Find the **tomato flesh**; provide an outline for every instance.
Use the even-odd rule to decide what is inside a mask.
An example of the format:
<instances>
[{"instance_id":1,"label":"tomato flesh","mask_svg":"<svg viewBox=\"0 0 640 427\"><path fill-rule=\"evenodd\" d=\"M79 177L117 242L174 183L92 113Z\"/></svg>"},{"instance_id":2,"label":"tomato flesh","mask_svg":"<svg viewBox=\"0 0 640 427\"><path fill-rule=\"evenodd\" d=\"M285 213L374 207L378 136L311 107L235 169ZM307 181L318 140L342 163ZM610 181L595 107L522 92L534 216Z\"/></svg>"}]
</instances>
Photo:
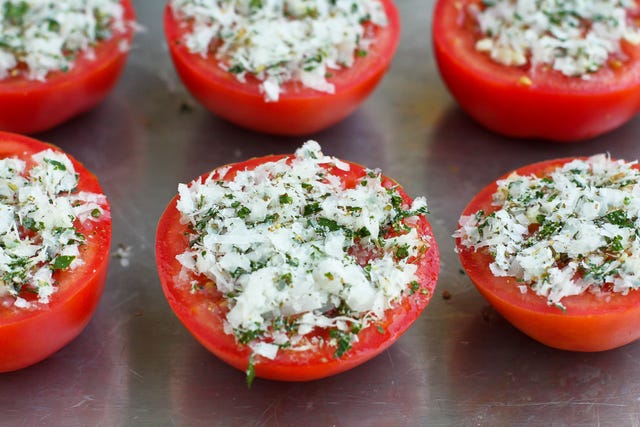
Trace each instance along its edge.
<instances>
[{"instance_id":1,"label":"tomato flesh","mask_svg":"<svg viewBox=\"0 0 640 427\"><path fill-rule=\"evenodd\" d=\"M103 290L107 272L111 239L111 221L108 205L102 219L95 221L76 222L76 229L86 237L86 242L80 249L84 263L71 270L54 272L54 278L58 284L58 290L51 295L49 304L34 304L30 309L21 309L9 304L0 304L0 373L21 369L43 360L63 347L79 335L88 323L96 308ZM28 162L31 155L46 149L61 150L54 146L29 138L0 131L0 158L16 156ZM81 164L69 156L79 177L78 191L84 191L103 194L103 192L96 178Z\"/></svg>"},{"instance_id":2,"label":"tomato flesh","mask_svg":"<svg viewBox=\"0 0 640 427\"><path fill-rule=\"evenodd\" d=\"M266 102L259 88L259 82L249 76L246 83L239 82L235 76L219 68L218 61L210 57L204 58L197 54L190 53L182 41L188 28L174 16L170 4L166 6L164 17L165 33L173 63L182 81L193 96L211 112L237 125L260 132L284 135L302 135L321 130L335 124L354 112L376 87L388 68L399 42L400 30L399 14L392 0L382 0L388 19L388 26L376 30L376 40L364 58L358 58L352 67L333 71L334 76L328 79L335 87L335 94L330 94L309 89L296 82L290 82L283 85L284 91L277 102Z\"/></svg>"},{"instance_id":3,"label":"tomato flesh","mask_svg":"<svg viewBox=\"0 0 640 427\"><path fill-rule=\"evenodd\" d=\"M539 342L558 349L587 352L609 350L632 342L640 338L640 290L632 290L626 295L604 291L597 295L588 292L563 298L564 311L556 307L548 305L545 297L537 295L530 291L522 294L514 277L495 277L488 267L494 260L485 248L478 250L463 246L457 238L457 249L462 266L477 289L495 308L500 314L517 328ZM492 205L492 196L498 187L495 181L478 193L463 211L462 215L471 215L480 210L484 210L488 214L499 208ZM533 164L514 171L523 176L534 174L540 177L574 158L552 160ZM510 173L500 178L505 179Z\"/></svg>"},{"instance_id":4,"label":"tomato flesh","mask_svg":"<svg viewBox=\"0 0 640 427\"><path fill-rule=\"evenodd\" d=\"M363 363L380 353L393 344L414 322L429 302L434 290L439 272L439 252L430 224L422 215L416 226L421 234L430 238L430 247L417 262L418 268L417 274L420 288L411 295L407 295L394 307L386 311L383 319L360 331L357 342L339 358L334 357L335 348L331 346L321 346L306 350L280 349L274 361L255 355L255 373L257 377L289 381L302 381L318 379L345 371ZM206 288L207 278L181 275L182 267L175 257L189 247L185 235L188 226L180 223L181 214L176 209L177 195L171 201L159 221L156 238L156 261L164 293L175 314L198 341L216 356L237 369L243 370L247 368L251 351L247 345L238 344L234 336L225 334L223 329L224 317L228 309L213 289L205 295L191 292L191 280L196 279ZM278 160L283 156L270 156L250 160L232 165L224 179L232 179L238 170L251 169L262 163ZM366 173L363 167L350 163L350 173L341 172L340 176L347 186ZM406 202L411 200L405 192L399 189L399 193ZM385 185L396 185L391 179L385 178ZM209 175L205 174L200 179Z\"/></svg>"},{"instance_id":5,"label":"tomato flesh","mask_svg":"<svg viewBox=\"0 0 640 427\"><path fill-rule=\"evenodd\" d=\"M474 119L484 126L495 132L512 137L541 138L563 142L579 141L606 133L624 124L634 116L640 107L640 46L623 43L623 49L626 59L619 67L605 66L585 79L564 76L560 72L546 69L542 66L528 69L521 67L510 67L492 61L486 53L479 52L474 48L478 35L466 12L470 4L478 3L478 0L437 0L433 17L433 42L434 52L441 76L452 94L462 108Z\"/></svg>"},{"instance_id":6,"label":"tomato flesh","mask_svg":"<svg viewBox=\"0 0 640 427\"><path fill-rule=\"evenodd\" d=\"M130 43L133 37L133 28L127 24L127 33L114 33L114 37L99 43L94 47L95 57L92 61L84 55L79 55L72 69L67 72L54 72L49 74L44 81L29 80L23 76L18 76L0 80L0 130L29 134L40 132L54 127L92 108L105 98L117 81L125 65L127 54L121 47L121 43ZM125 21L129 22L135 19L133 6L130 0L122 0Z\"/></svg>"}]
</instances>

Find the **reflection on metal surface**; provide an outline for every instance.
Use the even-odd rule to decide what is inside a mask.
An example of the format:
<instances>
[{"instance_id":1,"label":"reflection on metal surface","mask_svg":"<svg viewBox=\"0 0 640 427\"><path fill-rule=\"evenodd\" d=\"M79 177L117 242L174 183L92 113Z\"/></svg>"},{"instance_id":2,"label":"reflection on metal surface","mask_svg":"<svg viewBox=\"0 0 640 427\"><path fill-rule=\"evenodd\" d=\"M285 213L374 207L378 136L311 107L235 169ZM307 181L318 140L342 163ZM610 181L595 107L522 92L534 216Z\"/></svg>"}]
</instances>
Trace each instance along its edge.
<instances>
[{"instance_id":1,"label":"reflection on metal surface","mask_svg":"<svg viewBox=\"0 0 640 427\"><path fill-rule=\"evenodd\" d=\"M428 382L423 371L415 368L412 351L408 351L401 341L378 357L341 375L308 383L296 383L278 382L256 379L251 389L247 388L243 373L232 368L217 359L194 341L175 352L170 371L171 418L178 425L205 425L216 420L226 420L219 424L252 425L357 425L365 420L371 420L373 425L387 426L394 425L416 425L419 421L411 407L423 404L428 401Z\"/></svg>"},{"instance_id":2,"label":"reflection on metal surface","mask_svg":"<svg viewBox=\"0 0 640 427\"><path fill-rule=\"evenodd\" d=\"M128 405L127 380L129 375L127 359L124 349L122 323L117 319L103 317L101 309L79 337L67 346L49 358L27 369L2 375L0 383L0 405L2 409L2 423L8 425L41 425L60 422L68 425L89 423L93 425L119 425L125 422L126 414L123 410Z\"/></svg>"}]
</instances>

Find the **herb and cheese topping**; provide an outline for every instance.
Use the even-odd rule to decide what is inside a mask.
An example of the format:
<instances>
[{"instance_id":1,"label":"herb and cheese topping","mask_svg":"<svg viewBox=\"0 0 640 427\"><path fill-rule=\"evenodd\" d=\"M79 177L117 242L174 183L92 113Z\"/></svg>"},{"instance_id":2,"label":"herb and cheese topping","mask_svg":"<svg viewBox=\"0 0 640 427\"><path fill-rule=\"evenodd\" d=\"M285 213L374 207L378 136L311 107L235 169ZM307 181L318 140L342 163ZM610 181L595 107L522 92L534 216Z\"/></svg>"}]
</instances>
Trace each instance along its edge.
<instances>
[{"instance_id":1,"label":"herb and cheese topping","mask_svg":"<svg viewBox=\"0 0 640 427\"><path fill-rule=\"evenodd\" d=\"M482 38L476 42L476 50L490 54L491 58L497 62L508 66L545 65L567 76L580 76L587 79L589 74L597 71L613 58L619 63L625 58L621 48L621 40L636 45L640 43L640 28L628 15L627 10L637 7L633 0L482 0L482 7L472 7L471 12L477 22Z\"/></svg>"},{"instance_id":2,"label":"herb and cheese topping","mask_svg":"<svg viewBox=\"0 0 640 427\"><path fill-rule=\"evenodd\" d=\"M311 89L334 94L335 86L326 79L335 70L352 66L357 56L365 56L374 40L364 23L382 27L387 25L387 18L381 0L172 0L171 4L174 12L191 27L184 41L189 51L207 57L212 51L220 67L236 75L237 79L244 82L247 75L257 78L266 101L278 101L284 82L296 81Z\"/></svg>"},{"instance_id":3,"label":"herb and cheese topping","mask_svg":"<svg viewBox=\"0 0 640 427\"><path fill-rule=\"evenodd\" d=\"M587 291L595 293L609 291L623 293L640 288L640 173L632 163L611 159L603 154L583 160L573 160L542 177L513 175L497 182L498 186L492 202L498 209L490 213L481 210L472 215L460 217L460 226L455 235L465 247L488 250L495 260L489 266L494 276L511 276L516 278L523 293L529 290L547 298L548 304L563 307L562 298Z\"/></svg>"},{"instance_id":4,"label":"herb and cheese topping","mask_svg":"<svg viewBox=\"0 0 640 427\"><path fill-rule=\"evenodd\" d=\"M204 180L180 185L177 207L189 229L189 249L176 257L186 271L209 279L226 301L225 333L234 334L237 342L249 345L254 353L273 359L280 348L304 349L325 344L335 346L335 357L340 357L357 339L358 331L383 317L384 311L392 307L403 297L419 290L416 261L428 248L430 239L418 230L418 216L426 212L426 200L420 196L408 207L395 188L383 185L381 173L369 170L352 188L346 188L339 177L329 172L330 167L348 173L351 165L323 154L315 141L308 141L290 158L264 163L252 170L240 171L231 179L225 178L228 169L219 169ZM202 279L192 281L192 292L208 292ZM329 331L325 341L317 335L319 330Z\"/></svg>"},{"instance_id":5,"label":"herb and cheese topping","mask_svg":"<svg viewBox=\"0 0 640 427\"><path fill-rule=\"evenodd\" d=\"M11 304L21 308L28 308L33 304L22 297L26 291L37 297L37 302L45 304L57 289L54 273L59 270L72 269L83 262L80 256L80 247L86 238L75 229L74 222L95 221L107 216L105 195L77 191L78 177L70 160L65 154L48 149L32 156L33 166L27 168L26 161L13 157L0 159L0 297L3 304Z\"/></svg>"},{"instance_id":6,"label":"herb and cheese topping","mask_svg":"<svg viewBox=\"0 0 640 427\"><path fill-rule=\"evenodd\" d=\"M123 16L124 11L119 0L58 0L54 1L44 0L0 0L0 79L18 75L23 75L32 80L45 80L48 73L55 71L65 71L73 68L75 58L79 55L93 56L93 47L101 41L109 39L116 33L125 33L126 26ZM129 46L121 46L123 50Z\"/></svg>"}]
</instances>

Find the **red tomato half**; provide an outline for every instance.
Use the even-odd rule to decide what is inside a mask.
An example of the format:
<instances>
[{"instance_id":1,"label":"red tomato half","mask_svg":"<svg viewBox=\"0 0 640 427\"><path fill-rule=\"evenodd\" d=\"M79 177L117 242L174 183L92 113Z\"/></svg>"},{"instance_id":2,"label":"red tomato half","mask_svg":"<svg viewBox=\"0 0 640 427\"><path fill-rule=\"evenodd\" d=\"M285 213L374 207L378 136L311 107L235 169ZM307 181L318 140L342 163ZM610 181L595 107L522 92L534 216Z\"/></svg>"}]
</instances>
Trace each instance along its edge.
<instances>
[{"instance_id":1,"label":"red tomato half","mask_svg":"<svg viewBox=\"0 0 640 427\"><path fill-rule=\"evenodd\" d=\"M478 250L461 245L458 238L457 249L463 268L479 291L495 308L502 316L527 335L549 346L565 350L582 351L599 351L611 349L627 344L640 338L640 290L631 291L626 295L604 291L598 295L587 293L563 298L562 303L566 306L566 311L548 305L545 297L537 295L530 291L523 294L518 287L519 284L514 277L496 277L490 272L489 265L494 259L485 248ZM471 215L480 210L484 210L488 214L499 208L492 205L492 196L498 187L495 181L478 193L464 210L462 215ZM568 158L535 163L516 170L519 175L532 175L543 176L558 167L574 159ZM501 179L505 178L510 174L506 174Z\"/></svg>"},{"instance_id":2,"label":"red tomato half","mask_svg":"<svg viewBox=\"0 0 640 427\"><path fill-rule=\"evenodd\" d=\"M122 49L122 43L130 43L133 37L133 28L128 24L126 33L114 33L114 37L99 43L94 47L95 59L89 59L84 55L80 55L69 72L54 72L49 74L44 81L29 80L23 76L18 76L0 80L0 130L30 134L46 130L56 126L79 114L87 111L99 103L109 92L116 82L126 62L127 52ZM122 0L125 22L134 21L135 17L131 0Z\"/></svg>"},{"instance_id":3,"label":"red tomato half","mask_svg":"<svg viewBox=\"0 0 640 427\"><path fill-rule=\"evenodd\" d=\"M76 229L86 237L86 243L80 247L83 264L71 269L54 272L54 278L58 284L58 290L51 295L49 304L35 304L29 309L16 308L11 302L0 297L0 372L7 372L23 368L41 361L66 345L80 334L89 321L98 304L106 279L111 239L111 219L108 205L104 215L97 221L76 222ZM54 146L29 138L0 131L0 158L15 157L23 159L29 165L31 155L46 149L61 150ZM84 191L102 194L103 192L96 178L81 164L69 156L79 177L78 191ZM30 296L24 295L24 299L34 299Z\"/></svg>"},{"instance_id":4,"label":"red tomato half","mask_svg":"<svg viewBox=\"0 0 640 427\"><path fill-rule=\"evenodd\" d=\"M439 272L439 252L431 227L424 216L420 216L417 224L420 234L430 237L430 248L417 260L420 288L411 295L407 295L393 308L386 311L383 319L360 331L357 342L340 358L334 357L335 348L328 346L301 351L280 349L275 359L271 360L255 355L255 376L263 378L290 381L303 381L317 379L340 373L363 363L377 355L389 347L410 327L427 305L433 293ZM251 351L247 345L238 344L233 336L223 333L223 321L228 309L220 294L209 290L206 295L192 293L190 282L194 278L204 283L208 282L206 278L179 276L182 268L175 256L187 250L188 241L185 236L188 227L180 222L180 214L176 208L177 195L170 203L159 221L156 240L156 260L164 293L175 314L198 341L219 358L241 371L247 368ZM356 180L365 175L364 167L350 163L352 169L348 172L334 170L330 172L342 178L346 186L355 185ZM267 156L231 165L231 171L250 170L260 164L280 159L284 156ZM408 204L412 200L400 188L399 193ZM385 186L397 185L391 179L384 178ZM234 173L228 173L225 178L232 179ZM208 173L199 178L204 179Z\"/></svg>"},{"instance_id":5,"label":"red tomato half","mask_svg":"<svg viewBox=\"0 0 640 427\"><path fill-rule=\"evenodd\" d=\"M486 54L477 51L474 47L479 35L466 10L472 4L479 4L479 0L437 0L432 24L434 52L442 78L460 105L470 116L489 129L508 136L519 137L536 137L559 141L577 141L597 136L621 126L634 116L640 107L640 47L623 42L622 47L627 59L622 62L613 62L590 75L588 79L567 77L559 72L543 68L509 67L495 62Z\"/></svg>"},{"instance_id":6,"label":"red tomato half","mask_svg":"<svg viewBox=\"0 0 640 427\"><path fill-rule=\"evenodd\" d=\"M239 82L236 76L219 68L217 60L190 53L182 41L188 27L175 18L169 3L166 8L164 18L165 33L173 61L180 78L194 97L213 113L233 123L257 131L285 135L302 135L321 130L339 122L353 112L375 88L389 67L399 41L400 31L400 20L398 12L392 0L382 0L389 21L387 26L376 30L376 40L364 58L358 58L352 67L333 71L334 76L328 79L335 87L335 94L330 94L309 89L296 82L290 82L283 85L284 91L277 102L266 102L256 79L248 77L246 83Z\"/></svg>"}]
</instances>

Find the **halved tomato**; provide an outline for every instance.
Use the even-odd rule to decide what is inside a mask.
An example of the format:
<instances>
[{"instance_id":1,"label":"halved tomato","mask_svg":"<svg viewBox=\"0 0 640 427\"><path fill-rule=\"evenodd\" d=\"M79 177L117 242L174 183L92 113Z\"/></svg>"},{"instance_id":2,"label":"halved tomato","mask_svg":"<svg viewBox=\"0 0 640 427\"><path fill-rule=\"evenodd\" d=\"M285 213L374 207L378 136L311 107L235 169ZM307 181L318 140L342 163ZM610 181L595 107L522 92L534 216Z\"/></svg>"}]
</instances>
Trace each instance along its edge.
<instances>
[{"instance_id":1,"label":"halved tomato","mask_svg":"<svg viewBox=\"0 0 640 427\"><path fill-rule=\"evenodd\" d=\"M182 40L189 27L174 14L170 4L166 6L164 18L165 33L172 59L179 76L187 88L198 101L215 114L233 123L257 131L285 135L302 135L321 130L335 124L350 115L373 91L389 67L399 41L400 33L400 21L399 14L392 0L382 0L388 19L388 26L375 29L376 40L367 53L366 57L358 57L352 67L333 71L328 81L335 85L335 93L331 94L310 89L297 82L289 82L283 85L284 91L277 102L266 102L259 88L259 81L249 75L246 83L239 82L234 74L222 70L212 55L206 58L189 52Z\"/></svg>"},{"instance_id":2,"label":"halved tomato","mask_svg":"<svg viewBox=\"0 0 640 427\"><path fill-rule=\"evenodd\" d=\"M417 266L418 285L412 290L407 283L407 291L393 307L385 311L384 317L359 332L357 342L352 343L352 347L338 358L335 354L336 348L330 345L320 345L305 349L281 348L273 360L254 354L255 376L263 378L290 381L304 381L322 378L348 370L369 360L389 347L406 331L422 312L432 297L439 272L439 252L430 224L421 214L414 226L419 234L430 241L429 249L414 261ZM175 314L198 341L215 355L237 369L244 370L248 367L252 351L248 345L238 343L235 337L224 332L225 317L229 309L226 299L210 286L204 286L197 292L192 292L192 280L206 285L209 279L185 273L176 256L188 249L187 224L181 223L181 215L176 208L177 195L169 204L159 221L156 238L156 261L163 290L168 301ZM367 172L362 166L350 163L349 172L332 167L330 173L340 177L346 188L353 187ZM264 163L278 160L287 156L268 156L230 165L224 179L232 179L238 171L250 170ZM405 203L410 205L412 199L399 187L398 192ZM322 328L316 328L312 334L319 337L327 337L327 331ZM384 178L383 183L386 188L398 185L388 178ZM208 173L201 176L198 180L204 180Z\"/></svg>"},{"instance_id":3,"label":"halved tomato","mask_svg":"<svg viewBox=\"0 0 640 427\"><path fill-rule=\"evenodd\" d=\"M83 262L71 269L55 270L53 277L56 282L57 289L50 297L50 303L33 302L29 308L18 308L13 303L13 296L0 296L0 372L12 371L29 366L44 359L60 349L79 335L90 320L97 306L104 287L108 265L112 226L109 205L101 205L103 212L99 218L82 221L76 220L74 225L77 231L85 237L85 242L80 247L80 256ZM29 138L0 131L0 158L17 157L25 161L28 167L33 164L31 155L49 149L61 152L60 148ZM97 179L81 164L69 156L79 178L77 192L103 193ZM27 300L34 301L34 297L25 289L20 296Z\"/></svg>"},{"instance_id":4,"label":"halved tomato","mask_svg":"<svg viewBox=\"0 0 640 427\"><path fill-rule=\"evenodd\" d=\"M541 138L564 142L577 141L597 136L617 128L632 118L640 107L640 46L622 41L624 61L613 61L585 79L578 77L569 77L542 65L534 67L515 67L503 65L492 60L487 54L476 50L475 45L480 36L477 27L469 13L469 6L481 4L480 0L438 0L434 11L432 29L434 52L441 75L448 88L461 107L474 119L492 131L512 137ZM632 17L637 18L638 9L628 11Z\"/></svg>"},{"instance_id":5,"label":"halved tomato","mask_svg":"<svg viewBox=\"0 0 640 427\"><path fill-rule=\"evenodd\" d=\"M626 295L604 289L598 293L585 292L579 295L568 296L562 299L564 310L548 303L546 297L537 295L531 291L522 292L515 277L495 277L489 267L495 258L484 248L478 250L461 244L460 238L457 238L457 251L464 270L483 297L489 301L502 316L527 335L549 346L565 350L582 351L599 351L611 349L627 344L640 338L640 290L632 290ZM462 216L472 215L481 210L488 215L499 208L492 204L492 196L496 191L497 185L495 180L479 192L463 211ZM536 163L515 170L520 176L536 175L541 178L574 158L564 158ZM511 172L498 179L505 179Z\"/></svg>"},{"instance_id":6,"label":"halved tomato","mask_svg":"<svg viewBox=\"0 0 640 427\"><path fill-rule=\"evenodd\" d=\"M30 134L50 129L92 108L105 98L117 81L124 67L128 52L128 47L133 37L134 28L131 24L136 18L131 0L121 0L124 11L124 19L127 24L125 33L114 31L112 38L99 43L94 47L95 57L91 59L84 55L79 55L71 70L49 73L44 81L31 80L21 75L0 80L0 130Z\"/></svg>"}]
</instances>

